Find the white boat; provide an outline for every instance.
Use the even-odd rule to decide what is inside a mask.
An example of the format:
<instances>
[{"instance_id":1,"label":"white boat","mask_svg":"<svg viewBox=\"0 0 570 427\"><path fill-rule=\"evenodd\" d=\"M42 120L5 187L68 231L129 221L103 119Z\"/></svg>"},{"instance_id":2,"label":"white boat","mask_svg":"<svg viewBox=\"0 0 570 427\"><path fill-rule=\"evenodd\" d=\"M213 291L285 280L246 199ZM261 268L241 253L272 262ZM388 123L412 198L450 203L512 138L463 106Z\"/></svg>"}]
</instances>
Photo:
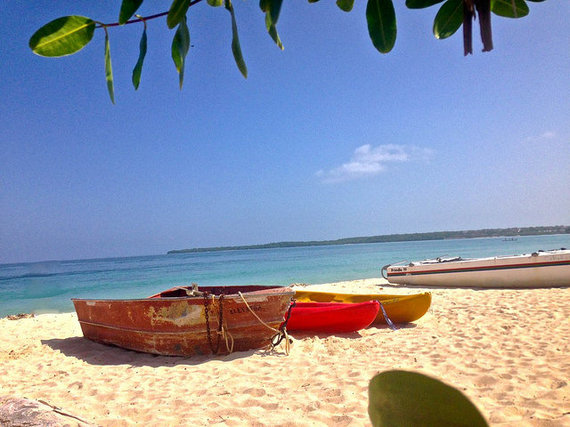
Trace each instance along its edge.
<instances>
[{"instance_id":1,"label":"white boat","mask_svg":"<svg viewBox=\"0 0 570 427\"><path fill-rule=\"evenodd\" d=\"M563 287L570 286L570 250L562 248L557 250L539 251L528 254L482 258L464 259L460 257L452 258L439 258L403 264L402 263L384 266L381 273L389 282L398 284L419 286L491 288L530 288Z\"/></svg>"}]
</instances>

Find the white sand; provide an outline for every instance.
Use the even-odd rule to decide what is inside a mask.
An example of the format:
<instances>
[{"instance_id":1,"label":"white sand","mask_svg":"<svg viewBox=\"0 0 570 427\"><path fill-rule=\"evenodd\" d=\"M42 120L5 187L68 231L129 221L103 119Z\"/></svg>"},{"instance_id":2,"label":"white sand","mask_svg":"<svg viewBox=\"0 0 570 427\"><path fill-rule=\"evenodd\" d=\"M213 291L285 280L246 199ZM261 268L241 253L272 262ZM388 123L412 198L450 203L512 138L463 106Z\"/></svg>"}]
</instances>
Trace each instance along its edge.
<instances>
[{"instance_id":1,"label":"white sand","mask_svg":"<svg viewBox=\"0 0 570 427\"><path fill-rule=\"evenodd\" d=\"M367 386L373 374L392 369L412 370L430 375L458 388L473 401L491 425L530 426L570 426L570 357L568 341L570 334L570 288L557 289L505 290L430 289L433 295L432 306L426 316L394 332L385 326L373 327L351 335L296 337L289 356L280 349L276 352L261 350L235 353L228 356L181 358L148 355L94 343L83 338L75 314L52 314L17 320L0 319L0 394L42 400L98 425L110 426L133 425L251 425L255 426L296 425L369 425ZM378 291L382 285L385 293L417 293L425 290L387 287L384 279L367 279L318 286L341 291Z\"/></svg>"}]
</instances>

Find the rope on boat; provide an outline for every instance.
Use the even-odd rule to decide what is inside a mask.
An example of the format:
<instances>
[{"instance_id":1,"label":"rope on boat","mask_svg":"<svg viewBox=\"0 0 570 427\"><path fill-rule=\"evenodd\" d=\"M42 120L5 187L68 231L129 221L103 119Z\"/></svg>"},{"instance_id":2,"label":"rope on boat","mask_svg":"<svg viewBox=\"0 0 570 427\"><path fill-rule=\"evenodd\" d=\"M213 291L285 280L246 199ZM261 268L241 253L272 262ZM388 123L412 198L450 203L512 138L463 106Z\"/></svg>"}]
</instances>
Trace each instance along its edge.
<instances>
[{"instance_id":1,"label":"rope on boat","mask_svg":"<svg viewBox=\"0 0 570 427\"><path fill-rule=\"evenodd\" d=\"M398 329L391 320L388 316L383 305L380 301L378 301L383 314L386 321L388 325L391 329L395 331L398 330Z\"/></svg>"},{"instance_id":2,"label":"rope on boat","mask_svg":"<svg viewBox=\"0 0 570 427\"><path fill-rule=\"evenodd\" d=\"M381 268L381 274L383 278L389 281L388 277L387 276L387 269L391 266L409 262L407 260L404 260L385 265ZM386 275L385 273L386 271Z\"/></svg>"},{"instance_id":3,"label":"rope on boat","mask_svg":"<svg viewBox=\"0 0 570 427\"><path fill-rule=\"evenodd\" d=\"M286 354L289 355L291 341L289 337L286 330L286 324L290 316L291 311L293 304L290 305L286 321L281 325L279 329L274 328L266 323L253 311L240 291L238 291L238 294L241 298L248 309L260 323L276 333L271 340L272 350L285 338L286 339L285 350Z\"/></svg>"},{"instance_id":4,"label":"rope on boat","mask_svg":"<svg viewBox=\"0 0 570 427\"><path fill-rule=\"evenodd\" d=\"M219 324L217 333L218 335L218 339L216 353L219 351L219 346L220 338L224 339L228 353L229 354L233 353L234 341L233 336L229 332L223 318L223 300L224 294L219 295L219 309L218 320ZM231 346L229 343L231 340Z\"/></svg>"},{"instance_id":5,"label":"rope on boat","mask_svg":"<svg viewBox=\"0 0 570 427\"><path fill-rule=\"evenodd\" d=\"M222 328L221 332L220 332L225 341L226 347L229 355L233 352L234 344L234 339L227 329L226 325L223 325ZM231 342L231 345L228 343ZM229 340L228 342L228 338L229 336Z\"/></svg>"},{"instance_id":6,"label":"rope on boat","mask_svg":"<svg viewBox=\"0 0 570 427\"><path fill-rule=\"evenodd\" d=\"M209 311L208 307L209 303L209 295L206 291L203 295L204 301L205 315L207 334L208 341L213 354L218 354L220 345L221 338L224 338L229 354L233 351L233 346L234 342L233 338L226 329L224 325L223 316L223 302L224 294L220 294L218 302L219 307L218 318L218 330L216 331L217 339L216 346L214 346L211 336L209 317ZM231 348L228 341L228 340L228 335L231 340ZM213 304L215 299L214 295L211 295Z\"/></svg>"},{"instance_id":7,"label":"rope on boat","mask_svg":"<svg viewBox=\"0 0 570 427\"><path fill-rule=\"evenodd\" d=\"M239 296L241 297L246 306L252 314L256 317L259 322L271 330L275 332L278 332L278 329L276 329L264 322L251 308L245 299L241 292L238 291Z\"/></svg>"},{"instance_id":8,"label":"rope on boat","mask_svg":"<svg viewBox=\"0 0 570 427\"><path fill-rule=\"evenodd\" d=\"M387 275L384 274L385 270L387 273L387 268L391 266L391 264L388 264L384 266L381 269L381 273L382 277L386 280L388 280Z\"/></svg>"},{"instance_id":9,"label":"rope on boat","mask_svg":"<svg viewBox=\"0 0 570 427\"><path fill-rule=\"evenodd\" d=\"M288 356L291 348L290 347L292 343L292 339L289 338L286 327L291 315L292 310L296 304L296 300L293 300L289 307L285 321L280 325L279 332L273 336L271 341L273 350L277 346L285 339L285 351Z\"/></svg>"}]
</instances>

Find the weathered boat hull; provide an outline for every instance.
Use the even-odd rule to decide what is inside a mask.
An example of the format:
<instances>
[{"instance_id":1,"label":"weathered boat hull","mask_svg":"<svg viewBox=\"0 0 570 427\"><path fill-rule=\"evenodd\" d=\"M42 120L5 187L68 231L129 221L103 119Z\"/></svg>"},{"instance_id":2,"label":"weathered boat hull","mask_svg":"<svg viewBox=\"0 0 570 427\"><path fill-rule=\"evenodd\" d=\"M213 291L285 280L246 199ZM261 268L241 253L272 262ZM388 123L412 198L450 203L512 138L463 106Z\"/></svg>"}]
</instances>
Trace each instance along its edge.
<instances>
[{"instance_id":1,"label":"weathered boat hull","mask_svg":"<svg viewBox=\"0 0 570 427\"><path fill-rule=\"evenodd\" d=\"M379 310L379 303L376 301L369 301L357 303L297 302L291 311L290 319L287 324L287 330L291 332L297 331L302 332L348 333L357 331L368 327L375 319Z\"/></svg>"},{"instance_id":2,"label":"weathered boat hull","mask_svg":"<svg viewBox=\"0 0 570 427\"><path fill-rule=\"evenodd\" d=\"M553 251L541 251L531 254L473 259L437 259L411 263L407 265L401 265L385 266L386 277L391 283L420 286L449 287L500 288L534 288L570 286L570 250L555 250Z\"/></svg>"},{"instance_id":3,"label":"weathered boat hull","mask_svg":"<svg viewBox=\"0 0 570 427\"><path fill-rule=\"evenodd\" d=\"M245 287L200 287L199 290L209 292L209 296L183 296L186 288L175 288L145 299L121 300L97 300L73 299L74 304L83 333L86 338L98 342L137 351L162 355L183 356L217 354L261 348L270 344L272 336L283 321L294 293L290 288ZM218 333L221 319L224 334ZM236 292L243 292L241 296Z\"/></svg>"},{"instance_id":4,"label":"weathered boat hull","mask_svg":"<svg viewBox=\"0 0 570 427\"><path fill-rule=\"evenodd\" d=\"M387 324L384 312L391 321L397 323L403 323L412 322L422 317L428 310L431 304L431 293L427 292L409 295L372 294L355 294L295 289L295 300L300 301L327 302L355 303L376 300L380 302L385 310L380 309L373 323L376 324Z\"/></svg>"}]
</instances>

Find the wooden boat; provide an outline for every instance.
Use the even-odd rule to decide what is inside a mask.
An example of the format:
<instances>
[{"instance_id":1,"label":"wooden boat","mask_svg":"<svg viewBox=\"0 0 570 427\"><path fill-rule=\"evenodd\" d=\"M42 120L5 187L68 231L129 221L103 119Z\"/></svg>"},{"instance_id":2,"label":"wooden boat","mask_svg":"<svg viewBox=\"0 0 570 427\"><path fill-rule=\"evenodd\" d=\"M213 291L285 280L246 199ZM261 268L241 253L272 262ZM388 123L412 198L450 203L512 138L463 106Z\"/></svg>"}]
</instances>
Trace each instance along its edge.
<instances>
[{"instance_id":1,"label":"wooden boat","mask_svg":"<svg viewBox=\"0 0 570 427\"><path fill-rule=\"evenodd\" d=\"M271 339L284 320L294 294L291 288L281 288L261 286L195 287L184 286L170 289L145 299L101 300L72 299L84 336L93 341L142 352L174 356L221 354L265 347L271 343Z\"/></svg>"},{"instance_id":2,"label":"wooden boat","mask_svg":"<svg viewBox=\"0 0 570 427\"><path fill-rule=\"evenodd\" d=\"M287 324L287 330L291 332L299 331L308 332L343 333L355 332L361 329L368 327L375 319L379 310L379 304L376 300L359 303L342 303L310 302L296 302L292 308L290 317Z\"/></svg>"},{"instance_id":3,"label":"wooden boat","mask_svg":"<svg viewBox=\"0 0 570 427\"><path fill-rule=\"evenodd\" d=\"M570 285L570 251L563 248L559 250L539 251L528 254L482 258L464 259L460 257L452 258L439 258L410 263L405 265L388 265L382 268L382 275L392 283L408 285L450 287L499 288L530 288L561 287Z\"/></svg>"},{"instance_id":4,"label":"wooden boat","mask_svg":"<svg viewBox=\"0 0 570 427\"><path fill-rule=\"evenodd\" d=\"M409 295L395 295L374 293L366 294L361 293L357 294L317 291L302 289L295 289L295 300L300 301L327 302L356 303L375 300L379 301L382 305L373 323L377 323L384 324L388 323L384 315L384 310L389 319L395 323L402 323L415 321L423 316L427 311L431 304L431 293L427 292Z\"/></svg>"}]
</instances>

